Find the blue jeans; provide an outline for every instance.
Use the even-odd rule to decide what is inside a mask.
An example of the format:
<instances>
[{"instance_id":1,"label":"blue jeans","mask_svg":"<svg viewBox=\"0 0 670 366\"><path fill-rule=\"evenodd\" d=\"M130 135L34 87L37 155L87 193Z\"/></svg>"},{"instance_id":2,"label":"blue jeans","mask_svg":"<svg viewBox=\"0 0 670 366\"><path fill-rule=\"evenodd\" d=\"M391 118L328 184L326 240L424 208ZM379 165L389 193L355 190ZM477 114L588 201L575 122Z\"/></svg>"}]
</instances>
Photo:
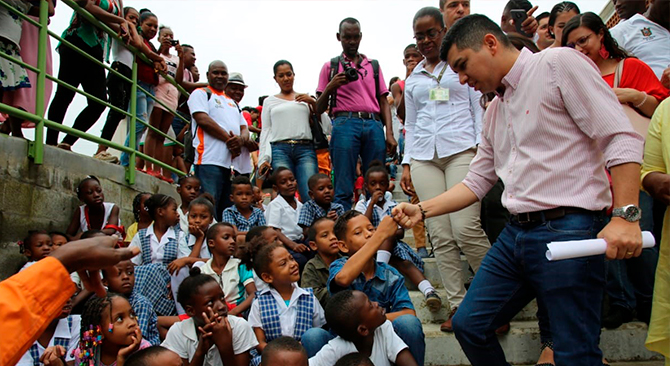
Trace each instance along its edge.
<instances>
[{"instance_id":1,"label":"blue jeans","mask_svg":"<svg viewBox=\"0 0 670 366\"><path fill-rule=\"evenodd\" d=\"M335 193L334 202L341 204L348 210L352 205L352 200L356 175L356 167L359 155L362 161L362 170L364 174L372 160L379 160L383 163L385 158L386 144L382 123L379 121L345 117L336 117L333 122L332 137L330 143L330 151L335 177Z\"/></svg>"},{"instance_id":2,"label":"blue jeans","mask_svg":"<svg viewBox=\"0 0 670 366\"><path fill-rule=\"evenodd\" d=\"M155 101L142 91L138 89L136 95L136 118L139 118L148 123ZM146 127L145 125L138 121L136 121L135 128L135 140L136 144L135 149L138 149L141 137ZM153 96L155 96L155 87L152 85L138 80L138 85L148 91ZM122 166L129 166L129 154L122 152L120 160ZM124 146L130 146L130 131L128 130L127 138L124 143Z\"/></svg>"},{"instance_id":3,"label":"blue jeans","mask_svg":"<svg viewBox=\"0 0 670 366\"><path fill-rule=\"evenodd\" d=\"M425 337L420 320L416 316L407 314L408 315L403 315L395 319L392 323L395 332L403 341L408 347L410 352L417 363L417 365L424 365L425 353Z\"/></svg>"},{"instance_id":4,"label":"blue jeans","mask_svg":"<svg viewBox=\"0 0 670 366\"><path fill-rule=\"evenodd\" d=\"M637 308L649 310L652 302L654 281L659 252L658 245L652 248L643 249L642 253L639 257L621 260L607 261L607 293L610 299L610 304L622 307L632 311ZM653 200L647 193L640 191L639 206L642 211L642 217L640 221L641 230L654 232L653 209Z\"/></svg>"},{"instance_id":5,"label":"blue jeans","mask_svg":"<svg viewBox=\"0 0 670 366\"><path fill-rule=\"evenodd\" d=\"M171 124L171 125L176 136L178 136L182 130L186 125L186 123L178 116L174 116L173 120ZM178 114L187 120L190 120L190 116L185 114L181 111L177 111Z\"/></svg>"},{"instance_id":6,"label":"blue jeans","mask_svg":"<svg viewBox=\"0 0 670 366\"><path fill-rule=\"evenodd\" d=\"M511 223L506 226L483 260L480 267L464 300L453 318L454 332L462 348L473 366L484 365L488 366L509 365L494 332L499 327L508 322L535 297L544 304L549 320L557 366L574 365L602 366L602 355L599 346L601 306L605 283L605 263L603 255L549 262L546 258L547 243L554 241L592 239L605 226L604 214L586 214L573 214L532 227L522 227Z\"/></svg>"},{"instance_id":7,"label":"blue jeans","mask_svg":"<svg viewBox=\"0 0 670 366\"><path fill-rule=\"evenodd\" d=\"M301 338L301 342L306 351L309 359L314 356L329 342L337 336L321 328L311 328L304 333Z\"/></svg>"},{"instance_id":8,"label":"blue jeans","mask_svg":"<svg viewBox=\"0 0 670 366\"><path fill-rule=\"evenodd\" d=\"M231 170L217 165L201 165L194 165L195 176L199 178L201 182L201 192L211 194L215 200L215 217L220 223L223 210L232 205L230 200L231 188Z\"/></svg>"},{"instance_id":9,"label":"blue jeans","mask_svg":"<svg viewBox=\"0 0 670 366\"><path fill-rule=\"evenodd\" d=\"M302 202L307 202L309 199L309 194L308 181L310 177L318 172L318 165L316 153L312 144L299 144L277 143L271 143L272 153L272 168L275 170L280 167L285 167L293 172L297 181L299 194Z\"/></svg>"}]
</instances>

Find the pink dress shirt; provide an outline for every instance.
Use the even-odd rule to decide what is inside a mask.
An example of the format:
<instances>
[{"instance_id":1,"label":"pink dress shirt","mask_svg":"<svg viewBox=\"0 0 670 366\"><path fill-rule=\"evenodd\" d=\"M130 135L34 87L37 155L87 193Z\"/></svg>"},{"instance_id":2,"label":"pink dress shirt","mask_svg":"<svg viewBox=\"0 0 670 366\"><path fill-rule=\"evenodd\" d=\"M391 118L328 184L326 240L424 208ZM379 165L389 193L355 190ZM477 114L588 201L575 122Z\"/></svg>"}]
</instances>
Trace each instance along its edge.
<instances>
[{"instance_id":1,"label":"pink dress shirt","mask_svg":"<svg viewBox=\"0 0 670 366\"><path fill-rule=\"evenodd\" d=\"M372 66L367 57L361 55L358 57L363 57L359 70L359 79L344 85L337 89L337 93L336 106L332 113L345 111L350 112L357 112L380 113L380 109L376 93L375 81ZM317 93L323 93L329 81L330 69L330 60L323 65L320 73ZM380 96L389 93L380 66L379 75L379 82ZM338 72L343 72L344 69L340 61ZM342 55L343 59L348 62L346 56ZM355 63L350 66L355 66Z\"/></svg>"},{"instance_id":2,"label":"pink dress shirt","mask_svg":"<svg viewBox=\"0 0 670 366\"><path fill-rule=\"evenodd\" d=\"M641 163L643 150L643 138L635 133L613 91L603 80L597 68L586 56L570 48L557 48L534 54L526 49L522 50L516 62L503 80L505 91L492 102L485 114L481 142L477 154L463 183L482 199L500 176L505 185L501 203L513 214L545 210L563 206L576 207L595 211L610 207L612 200L605 168L631 162Z\"/></svg>"}]
</instances>

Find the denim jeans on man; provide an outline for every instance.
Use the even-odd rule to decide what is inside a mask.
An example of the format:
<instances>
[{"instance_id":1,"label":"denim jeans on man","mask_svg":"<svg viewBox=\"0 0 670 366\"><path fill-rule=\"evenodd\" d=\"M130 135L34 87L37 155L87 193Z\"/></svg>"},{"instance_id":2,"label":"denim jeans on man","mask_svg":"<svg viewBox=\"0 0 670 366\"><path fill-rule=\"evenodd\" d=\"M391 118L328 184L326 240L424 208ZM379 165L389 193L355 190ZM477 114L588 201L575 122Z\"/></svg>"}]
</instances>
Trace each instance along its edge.
<instances>
[{"instance_id":1,"label":"denim jeans on man","mask_svg":"<svg viewBox=\"0 0 670 366\"><path fill-rule=\"evenodd\" d=\"M527 304L537 296L545 305L550 321L551 332L554 344L556 366L602 366L602 354L599 348L601 311L601 306L605 283L605 259L603 255L549 262L546 258L547 243L554 241L593 239L604 226L604 214L570 214L570 215L535 226L522 226L511 223L506 226L484 259L464 300L453 318L454 332L462 348L473 366L488 366L509 365L494 332L499 327L507 323Z\"/></svg>"},{"instance_id":2,"label":"denim jeans on man","mask_svg":"<svg viewBox=\"0 0 670 366\"><path fill-rule=\"evenodd\" d=\"M652 304L654 282L659 253L658 246L644 249L639 257L620 260L607 261L607 291L610 301L610 305L616 305L632 311L637 309L639 319L648 323ZM639 206L643 212L640 222L641 231L654 232L653 207L654 200L647 193L640 191ZM656 242L661 242L659 237Z\"/></svg>"},{"instance_id":3,"label":"denim jeans on man","mask_svg":"<svg viewBox=\"0 0 670 366\"><path fill-rule=\"evenodd\" d=\"M145 93L138 88L136 94L136 118L142 119L144 122L149 123L149 117L151 114L155 101ZM136 119L135 128L135 140L136 144L135 149L138 149L141 137L146 127L146 126ZM153 96L155 96L155 87L152 85L138 80L138 86L144 89ZM120 160L122 166L129 166L129 154L122 152ZM127 137L124 143L124 146L130 146L130 125L128 121L128 132ZM130 106L128 111L130 112Z\"/></svg>"},{"instance_id":4,"label":"denim jeans on man","mask_svg":"<svg viewBox=\"0 0 670 366\"><path fill-rule=\"evenodd\" d=\"M313 144L302 144L276 143L271 143L272 155L272 168L275 170L280 167L285 167L292 171L296 179L300 196L302 202L306 202L310 199L309 194L308 181L310 177L318 172L318 165L316 153Z\"/></svg>"},{"instance_id":5,"label":"denim jeans on man","mask_svg":"<svg viewBox=\"0 0 670 366\"><path fill-rule=\"evenodd\" d=\"M364 173L372 160L379 160L383 163L385 158L386 144L382 122L377 120L343 116L333 119L332 137L330 143L330 151L335 177L335 193L334 202L341 204L346 208L351 207L354 188L354 183L356 179L356 167L359 155L362 161L362 172Z\"/></svg>"},{"instance_id":6,"label":"denim jeans on man","mask_svg":"<svg viewBox=\"0 0 670 366\"><path fill-rule=\"evenodd\" d=\"M215 207L215 216L217 221L221 222L221 217L224 210L232 205L230 200L231 190L231 170L222 166L201 164L202 165L194 165L195 176L200 179L202 192L211 194L214 198L216 206Z\"/></svg>"}]
</instances>

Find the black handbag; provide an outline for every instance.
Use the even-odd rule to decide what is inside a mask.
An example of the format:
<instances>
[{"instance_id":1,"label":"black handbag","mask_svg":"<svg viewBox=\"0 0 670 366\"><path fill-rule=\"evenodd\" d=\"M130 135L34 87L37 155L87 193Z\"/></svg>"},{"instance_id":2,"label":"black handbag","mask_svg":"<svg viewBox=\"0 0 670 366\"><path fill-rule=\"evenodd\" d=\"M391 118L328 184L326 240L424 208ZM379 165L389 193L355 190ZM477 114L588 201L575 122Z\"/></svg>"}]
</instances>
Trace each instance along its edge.
<instances>
[{"instance_id":1,"label":"black handbag","mask_svg":"<svg viewBox=\"0 0 670 366\"><path fill-rule=\"evenodd\" d=\"M315 150L327 149L329 147L329 143L327 138L323 131L321 123L321 116L313 113L310 113L310 127L313 138L313 142Z\"/></svg>"}]
</instances>

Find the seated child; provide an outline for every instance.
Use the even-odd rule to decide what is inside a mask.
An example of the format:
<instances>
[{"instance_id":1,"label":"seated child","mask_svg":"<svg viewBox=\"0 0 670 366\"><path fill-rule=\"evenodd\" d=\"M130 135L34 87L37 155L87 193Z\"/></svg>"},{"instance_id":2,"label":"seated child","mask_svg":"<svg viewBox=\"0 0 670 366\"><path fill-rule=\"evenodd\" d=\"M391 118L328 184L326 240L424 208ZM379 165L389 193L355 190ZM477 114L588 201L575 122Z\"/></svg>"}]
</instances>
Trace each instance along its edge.
<instances>
[{"instance_id":1,"label":"seated child","mask_svg":"<svg viewBox=\"0 0 670 366\"><path fill-rule=\"evenodd\" d=\"M322 308L311 289L302 289L296 284L300 279L298 264L284 247L279 242L275 242L252 248L254 255L253 267L256 272L264 282L269 283L269 288L259 292L252 305L249 317L249 323L253 328L259 342L258 352L262 354L267 343L281 336L289 336L302 342L309 356L314 355L318 349L314 347L317 342L319 348L324 343L318 343L326 335L331 336L328 332L320 328L326 324ZM255 357L255 363L260 362L260 357Z\"/></svg>"},{"instance_id":2,"label":"seated child","mask_svg":"<svg viewBox=\"0 0 670 366\"><path fill-rule=\"evenodd\" d=\"M188 217L188 213L190 209L190 203L197 198L200 193L201 183L198 177L194 176L190 176L181 176L178 181L177 188L177 192L180 196L181 202L177 209L180 217L180 228L185 233L189 232L188 230L189 224Z\"/></svg>"},{"instance_id":3,"label":"seated child","mask_svg":"<svg viewBox=\"0 0 670 366\"><path fill-rule=\"evenodd\" d=\"M278 232L279 239L299 264L299 268L302 269L309 258L313 256L308 247L302 243L304 239L303 230L298 224L299 214L303 204L295 198L297 187L296 180L293 173L288 169L284 167L280 167L274 171L272 175L273 187L278 193L277 197L271 201L266 212L268 226L274 227Z\"/></svg>"},{"instance_id":4,"label":"seated child","mask_svg":"<svg viewBox=\"0 0 670 366\"><path fill-rule=\"evenodd\" d=\"M129 226L126 230L126 236L124 240L125 245L128 246L139 230L147 228L153 222L147 210L145 205L146 201L153 195L147 192L143 192L136 195L133 200L133 213L135 222Z\"/></svg>"},{"instance_id":5,"label":"seated child","mask_svg":"<svg viewBox=\"0 0 670 366\"><path fill-rule=\"evenodd\" d=\"M240 265L245 267L253 273L254 281L257 291L262 291L268 288L268 284L263 281L256 273L253 268L253 254L250 248L253 247L257 247L271 243L278 242L277 230L271 227L265 226L257 226L250 229L245 238L245 242L241 248L239 248L235 256L241 260Z\"/></svg>"},{"instance_id":6,"label":"seated child","mask_svg":"<svg viewBox=\"0 0 670 366\"><path fill-rule=\"evenodd\" d=\"M48 234L50 235L53 246L53 250L60 248L60 247L68 242L68 238L66 234L58 231L52 231Z\"/></svg>"},{"instance_id":7,"label":"seated child","mask_svg":"<svg viewBox=\"0 0 670 366\"><path fill-rule=\"evenodd\" d=\"M151 303L146 297L134 291L135 281L135 267L130 260L124 260L113 266L101 270L103 283L109 291L122 295L128 300L137 319L138 325L142 335L151 345L160 345L158 325L158 318Z\"/></svg>"},{"instance_id":8,"label":"seated child","mask_svg":"<svg viewBox=\"0 0 670 366\"><path fill-rule=\"evenodd\" d=\"M408 245L400 240L404 234L404 229L398 227L395 235L384 242L377 252L376 261L391 264L413 282L424 295L427 307L433 312L439 311L442 305L441 300L435 289L423 274L423 260ZM376 228L383 218L391 215L391 211L397 204L392 198L392 194L388 193L389 179L388 172L380 161L374 160L365 174L365 186L367 191L372 197L368 200L359 200L355 206L355 210L365 215Z\"/></svg>"},{"instance_id":9,"label":"seated child","mask_svg":"<svg viewBox=\"0 0 670 366\"><path fill-rule=\"evenodd\" d=\"M19 270L21 271L25 270L37 261L47 257L54 249L52 239L46 231L40 230L31 230L25 238L18 243L20 253L24 255L28 258L28 262Z\"/></svg>"},{"instance_id":10,"label":"seated child","mask_svg":"<svg viewBox=\"0 0 670 366\"><path fill-rule=\"evenodd\" d=\"M264 204L264 197L263 192L261 188L257 186L254 186L253 189L254 198L254 202L253 206L265 212L267 207L268 206Z\"/></svg>"},{"instance_id":11,"label":"seated child","mask_svg":"<svg viewBox=\"0 0 670 366\"><path fill-rule=\"evenodd\" d=\"M372 301L378 303L386 312L386 318L391 321L396 332L409 348L412 355L419 365L423 365L425 350L425 342L421 324L416 314L405 285L405 279L396 269L383 262L377 262L374 257L382 243L396 234L397 224L391 217L384 217L376 229L366 216L354 210L347 212L336 221L334 231L339 241L340 251L350 257L338 259L330 265L330 274L327 285L331 295L346 289L363 291ZM333 301L331 296L329 304Z\"/></svg>"},{"instance_id":12,"label":"seated child","mask_svg":"<svg viewBox=\"0 0 670 366\"><path fill-rule=\"evenodd\" d=\"M370 358L360 353L356 352L357 353L351 353L341 358L336 362L334 366L374 366Z\"/></svg>"},{"instance_id":13,"label":"seated child","mask_svg":"<svg viewBox=\"0 0 670 366\"><path fill-rule=\"evenodd\" d=\"M182 361L178 354L166 348L159 346L153 346L138 351L131 355L126 361L125 366L182 366Z\"/></svg>"},{"instance_id":14,"label":"seated child","mask_svg":"<svg viewBox=\"0 0 670 366\"><path fill-rule=\"evenodd\" d=\"M93 296L85 304L81 319L81 331L78 348L74 351L75 365L100 366L110 366L123 365L130 355L140 349L151 347L150 343L143 339L133 310L127 299L121 295L113 293L109 293L104 297Z\"/></svg>"},{"instance_id":15,"label":"seated child","mask_svg":"<svg viewBox=\"0 0 670 366\"><path fill-rule=\"evenodd\" d=\"M193 265L197 262L204 262L212 256L206 242L206 236L207 232L214 222L214 205L207 199L203 197L199 197L190 202L188 217L188 231L183 234L187 235L186 240L179 241L179 250L178 259L172 262L168 267L171 273L181 269L187 266L189 267ZM186 269L184 278L188 277L188 269ZM175 290L180 286L175 286Z\"/></svg>"},{"instance_id":16,"label":"seated child","mask_svg":"<svg viewBox=\"0 0 670 366\"><path fill-rule=\"evenodd\" d=\"M338 240L334 233L334 229L335 221L327 217L321 217L314 222L308 231L309 243L312 250L317 251L315 257L308 261L304 269L301 280L301 286L304 288L312 288L313 292L324 309L330 296L326 285L329 275L329 270L330 264L341 257L339 249Z\"/></svg>"},{"instance_id":17,"label":"seated child","mask_svg":"<svg viewBox=\"0 0 670 366\"><path fill-rule=\"evenodd\" d=\"M184 364L194 366L223 366L223 360L235 365L248 365L250 361L250 350L259 345L254 333L248 322L240 317L228 316L225 295L213 277L201 274L199 268L191 268L191 276L184 280L178 289L178 300L191 318L174 324L169 330L166 338L163 342L162 346L178 354Z\"/></svg>"},{"instance_id":18,"label":"seated child","mask_svg":"<svg viewBox=\"0 0 670 366\"><path fill-rule=\"evenodd\" d=\"M118 206L113 203L108 202L104 202L104 194L98 178L94 176L86 176L79 184L76 190L77 196L84 204L76 209L66 233L72 239L78 239L82 233L91 229L101 230L107 235L112 235L121 231L119 214L120 210Z\"/></svg>"},{"instance_id":19,"label":"seated child","mask_svg":"<svg viewBox=\"0 0 670 366\"><path fill-rule=\"evenodd\" d=\"M291 337L282 336L268 343L264 350L261 359L261 366L273 366L277 365L286 366L308 366L308 357L305 349L300 342Z\"/></svg>"},{"instance_id":20,"label":"seated child","mask_svg":"<svg viewBox=\"0 0 670 366\"><path fill-rule=\"evenodd\" d=\"M253 273L245 266L240 266L240 259L232 257L236 250L236 235L234 227L225 221L214 225L207 231L207 245L212 256L200 269L202 273L213 277L226 295L225 299L231 308L229 312L230 315L238 316L244 313L250 308L256 292L256 287L254 283Z\"/></svg>"},{"instance_id":21,"label":"seated child","mask_svg":"<svg viewBox=\"0 0 670 366\"><path fill-rule=\"evenodd\" d=\"M69 315L72 308L72 302L68 301L64 306L59 316L51 322L40 336L35 341L30 348L22 357L16 365L19 366L29 366L47 364L56 365L59 360L65 360L65 362L71 362L75 360L72 354L77 348L79 344L80 326L81 317L78 315Z\"/></svg>"},{"instance_id":22,"label":"seated child","mask_svg":"<svg viewBox=\"0 0 670 366\"><path fill-rule=\"evenodd\" d=\"M231 194L230 198L234 205L223 210L222 221L229 223L235 227L239 238L238 245L243 240L249 230L255 226L262 226L266 225L265 215L261 209L254 207L253 203L254 197L252 184L246 176L237 176L232 180L231 187Z\"/></svg>"},{"instance_id":23,"label":"seated child","mask_svg":"<svg viewBox=\"0 0 670 366\"><path fill-rule=\"evenodd\" d=\"M386 319L385 309L377 303L370 300L364 293L359 291L346 290L333 295L326 310L326 318L332 328L339 336L332 340L319 351L316 356L309 359L310 365L329 365L340 364L339 360L344 356L353 353L359 353L368 357L375 366L395 365L402 366L417 366L416 362L405 343L394 331L392 323Z\"/></svg>"},{"instance_id":24,"label":"seated child","mask_svg":"<svg viewBox=\"0 0 670 366\"><path fill-rule=\"evenodd\" d=\"M331 179L326 174L318 173L309 178L308 183L310 200L303 205L299 215L298 223L303 229L304 236L307 237L307 231L317 219L327 216L334 221L345 212L341 204L332 202L334 190Z\"/></svg>"}]
</instances>

